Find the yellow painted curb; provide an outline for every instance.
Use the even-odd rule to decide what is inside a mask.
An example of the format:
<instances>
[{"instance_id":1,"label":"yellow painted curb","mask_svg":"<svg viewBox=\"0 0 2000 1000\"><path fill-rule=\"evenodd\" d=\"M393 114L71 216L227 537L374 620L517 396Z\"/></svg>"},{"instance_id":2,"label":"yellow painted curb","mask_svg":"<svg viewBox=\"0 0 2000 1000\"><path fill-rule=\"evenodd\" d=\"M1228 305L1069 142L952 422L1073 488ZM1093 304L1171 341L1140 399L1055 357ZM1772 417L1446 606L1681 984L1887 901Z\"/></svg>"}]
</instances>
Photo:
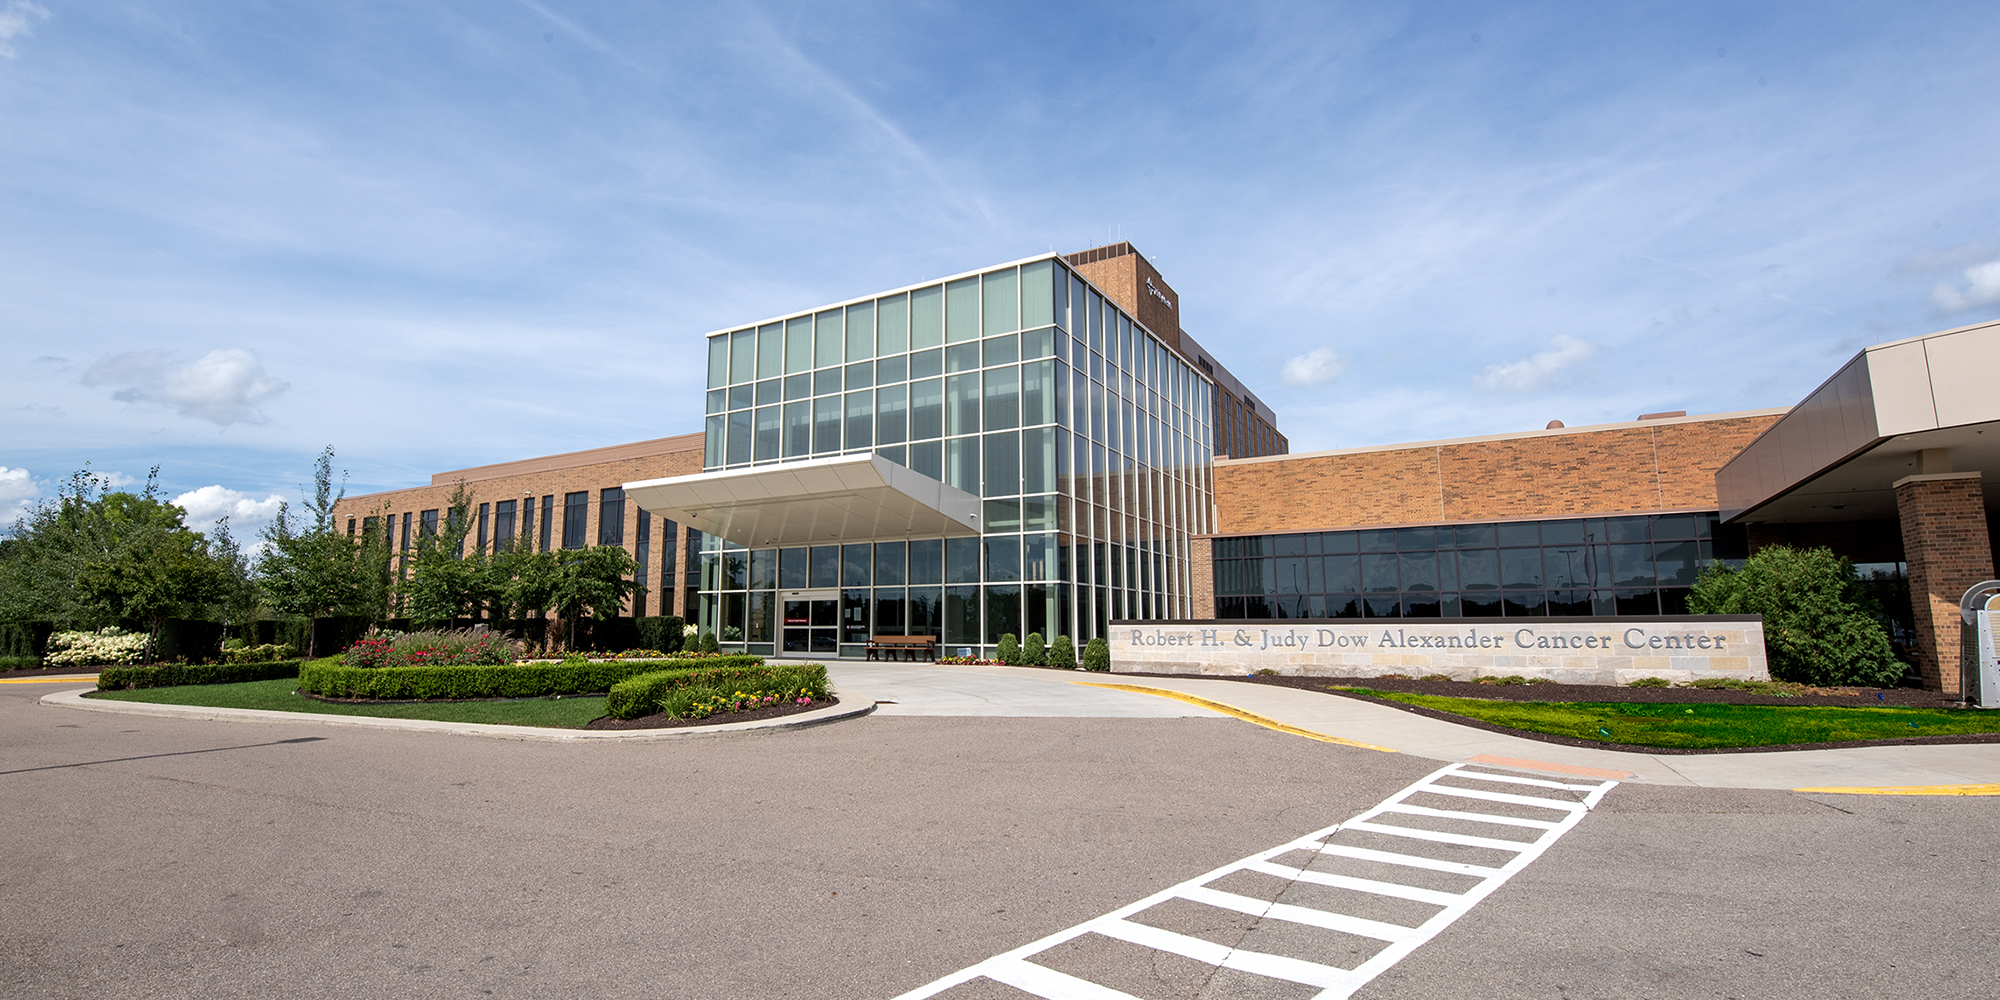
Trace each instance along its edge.
<instances>
[{"instance_id":1,"label":"yellow painted curb","mask_svg":"<svg viewBox=\"0 0 2000 1000\"><path fill-rule=\"evenodd\" d=\"M1138 685L1073 681L1073 684L1159 696L1186 702L1284 733L1301 736L1319 741L1389 753L1399 752L1392 749L1340 738L1290 725L1238 708L1204 698L1175 691Z\"/></svg>"},{"instance_id":2,"label":"yellow painted curb","mask_svg":"<svg viewBox=\"0 0 2000 1000\"><path fill-rule=\"evenodd\" d=\"M84 677L40 678L35 677L21 678L0 678L0 684L55 683L95 683L98 678L93 675Z\"/></svg>"},{"instance_id":3,"label":"yellow painted curb","mask_svg":"<svg viewBox=\"0 0 2000 1000\"><path fill-rule=\"evenodd\" d=\"M1963 785L1819 787L1795 788L1794 792L1918 796L2000 796L2000 784L1962 784Z\"/></svg>"}]
</instances>

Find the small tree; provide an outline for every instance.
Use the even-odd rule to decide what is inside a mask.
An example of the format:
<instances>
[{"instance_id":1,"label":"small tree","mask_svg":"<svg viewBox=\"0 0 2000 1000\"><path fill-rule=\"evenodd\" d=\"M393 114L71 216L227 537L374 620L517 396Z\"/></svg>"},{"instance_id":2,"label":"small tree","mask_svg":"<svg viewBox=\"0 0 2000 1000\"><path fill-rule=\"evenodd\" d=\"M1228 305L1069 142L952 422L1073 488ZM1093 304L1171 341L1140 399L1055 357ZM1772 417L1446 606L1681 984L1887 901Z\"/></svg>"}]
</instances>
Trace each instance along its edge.
<instances>
[{"instance_id":1,"label":"small tree","mask_svg":"<svg viewBox=\"0 0 2000 1000\"><path fill-rule=\"evenodd\" d=\"M506 594L505 579L496 579L496 570L503 561L490 558L483 548L467 553L464 546L472 527L470 513L474 498L463 481L459 481L449 499L445 519L437 532L421 532L409 564L409 574L400 587L406 614L417 624L435 627L445 625L453 618L474 617L480 608Z\"/></svg>"},{"instance_id":2,"label":"small tree","mask_svg":"<svg viewBox=\"0 0 2000 1000\"><path fill-rule=\"evenodd\" d=\"M297 518L288 504L281 504L277 517L262 533L266 546L257 563L257 576L273 611L306 620L306 656L316 656L316 624L321 618L339 615L378 615L383 608L386 550L334 530L334 507L344 496L344 487L336 494L331 483L332 446L327 446L315 463L312 496L305 504L307 517Z\"/></svg>"},{"instance_id":3,"label":"small tree","mask_svg":"<svg viewBox=\"0 0 2000 1000\"><path fill-rule=\"evenodd\" d=\"M1893 657L1887 633L1871 611L1852 563L1824 548L1802 550L1776 544L1759 550L1736 571L1714 564L1696 581L1688 600L1689 610L1698 614L1754 614L1763 616L1766 649L1771 673L1782 680L1819 685L1893 686L1904 674L1904 666Z\"/></svg>"},{"instance_id":4,"label":"small tree","mask_svg":"<svg viewBox=\"0 0 2000 1000\"><path fill-rule=\"evenodd\" d=\"M1020 662L1025 665L1041 666L1045 664L1046 658L1046 646L1043 636L1038 632L1031 632L1026 636L1021 653Z\"/></svg>"},{"instance_id":5,"label":"small tree","mask_svg":"<svg viewBox=\"0 0 2000 1000\"><path fill-rule=\"evenodd\" d=\"M1048 666L1060 669L1075 669L1077 663L1076 650L1072 639L1067 634L1058 634L1047 649L1046 658Z\"/></svg>"},{"instance_id":6,"label":"small tree","mask_svg":"<svg viewBox=\"0 0 2000 1000\"><path fill-rule=\"evenodd\" d=\"M1090 639L1084 651L1082 661L1083 669L1090 671L1110 671L1111 661L1107 642L1103 637Z\"/></svg>"},{"instance_id":7,"label":"small tree","mask_svg":"<svg viewBox=\"0 0 2000 1000\"><path fill-rule=\"evenodd\" d=\"M1016 635L1010 632L1002 635L998 644L996 653L997 657L1003 664L1012 665L1019 665L1021 660L1021 649L1019 641Z\"/></svg>"},{"instance_id":8,"label":"small tree","mask_svg":"<svg viewBox=\"0 0 2000 1000\"><path fill-rule=\"evenodd\" d=\"M568 632L568 646L574 648L577 621L587 609L596 619L616 616L638 585L630 578L637 572L637 564L631 555L620 546L604 545L583 549L565 550L557 555L554 582L549 598L550 606L558 612Z\"/></svg>"}]
</instances>

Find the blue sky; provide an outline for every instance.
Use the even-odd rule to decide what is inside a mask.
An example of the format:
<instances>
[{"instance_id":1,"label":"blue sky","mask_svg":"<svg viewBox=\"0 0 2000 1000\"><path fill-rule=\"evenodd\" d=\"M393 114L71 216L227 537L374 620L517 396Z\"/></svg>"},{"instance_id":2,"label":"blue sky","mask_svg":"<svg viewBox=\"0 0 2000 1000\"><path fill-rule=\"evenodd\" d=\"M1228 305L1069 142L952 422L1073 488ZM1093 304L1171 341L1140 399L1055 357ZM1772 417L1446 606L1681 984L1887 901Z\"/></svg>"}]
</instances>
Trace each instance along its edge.
<instances>
[{"instance_id":1,"label":"blue sky","mask_svg":"<svg viewBox=\"0 0 2000 1000\"><path fill-rule=\"evenodd\" d=\"M700 334L711 329L1042 252L1131 239L1182 293L1183 323L1275 407L1296 451L1611 421L1659 410L1720 411L1792 404L1863 345L2000 317L1999 20L1977 3L1348 4L628 4L522 0L319 4L0 1L0 505L11 513L81 465L131 478L157 463L169 494L249 528L307 479L314 454L331 443L354 492L422 483L434 471L697 430Z\"/></svg>"}]
</instances>

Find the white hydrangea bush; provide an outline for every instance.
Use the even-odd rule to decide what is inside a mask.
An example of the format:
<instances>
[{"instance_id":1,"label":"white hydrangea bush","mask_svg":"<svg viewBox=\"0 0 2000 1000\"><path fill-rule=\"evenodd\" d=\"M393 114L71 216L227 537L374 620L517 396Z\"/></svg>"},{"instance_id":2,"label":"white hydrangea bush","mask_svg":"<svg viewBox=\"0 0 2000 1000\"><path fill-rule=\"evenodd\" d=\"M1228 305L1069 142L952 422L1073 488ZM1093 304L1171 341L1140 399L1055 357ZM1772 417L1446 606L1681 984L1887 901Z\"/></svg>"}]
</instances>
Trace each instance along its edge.
<instances>
[{"instance_id":1,"label":"white hydrangea bush","mask_svg":"<svg viewBox=\"0 0 2000 1000\"><path fill-rule=\"evenodd\" d=\"M95 631L71 631L54 633L49 640L45 665L60 666L120 665L137 663L142 660L149 639L146 634L128 632L112 626Z\"/></svg>"}]
</instances>

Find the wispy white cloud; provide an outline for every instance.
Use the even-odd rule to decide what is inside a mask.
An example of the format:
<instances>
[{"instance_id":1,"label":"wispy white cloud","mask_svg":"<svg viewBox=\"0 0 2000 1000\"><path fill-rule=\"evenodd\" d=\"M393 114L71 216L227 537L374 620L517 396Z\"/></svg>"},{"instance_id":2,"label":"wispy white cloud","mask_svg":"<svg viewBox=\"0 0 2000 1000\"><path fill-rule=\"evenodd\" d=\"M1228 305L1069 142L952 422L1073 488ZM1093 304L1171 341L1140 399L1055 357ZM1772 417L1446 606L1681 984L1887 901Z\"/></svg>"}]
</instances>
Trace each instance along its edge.
<instances>
[{"instance_id":1,"label":"wispy white cloud","mask_svg":"<svg viewBox=\"0 0 2000 1000\"><path fill-rule=\"evenodd\" d=\"M1320 347L1286 361L1281 373L1281 380L1288 385L1313 386L1332 382L1349 368L1349 360L1330 347Z\"/></svg>"},{"instance_id":2,"label":"wispy white cloud","mask_svg":"<svg viewBox=\"0 0 2000 1000\"><path fill-rule=\"evenodd\" d=\"M1932 300L1943 314L1951 315L1986 306L2000 304L2000 260L1994 260L1967 268L1964 272L1964 287L1941 283L1933 289Z\"/></svg>"},{"instance_id":3,"label":"wispy white cloud","mask_svg":"<svg viewBox=\"0 0 2000 1000\"><path fill-rule=\"evenodd\" d=\"M32 37L32 25L38 20L47 20L50 16L49 10L30 0L10 0L4 7L0 7L0 56L10 60L16 58L17 51L11 41L16 37Z\"/></svg>"},{"instance_id":4,"label":"wispy white cloud","mask_svg":"<svg viewBox=\"0 0 2000 1000\"><path fill-rule=\"evenodd\" d=\"M1538 352L1525 359L1509 363L1489 366L1473 380L1476 384L1489 390L1519 393L1540 391L1554 384L1558 375L1595 357L1601 350L1599 345L1559 333L1551 339L1549 349Z\"/></svg>"},{"instance_id":5,"label":"wispy white cloud","mask_svg":"<svg viewBox=\"0 0 2000 1000\"><path fill-rule=\"evenodd\" d=\"M240 348L217 349L190 363L175 366L163 350L121 353L98 360L81 378L87 386L118 386L112 397L121 401L171 406L183 416L205 420L224 427L237 423L262 424L268 420L256 404L285 390L289 385L268 375L256 352Z\"/></svg>"},{"instance_id":6,"label":"wispy white cloud","mask_svg":"<svg viewBox=\"0 0 2000 1000\"><path fill-rule=\"evenodd\" d=\"M186 511L185 524L196 531L210 534L221 519L228 518L231 534L242 544L246 544L275 518L284 498L276 493L259 500L249 494L218 485L209 485L182 494L173 498L172 502Z\"/></svg>"}]
</instances>

